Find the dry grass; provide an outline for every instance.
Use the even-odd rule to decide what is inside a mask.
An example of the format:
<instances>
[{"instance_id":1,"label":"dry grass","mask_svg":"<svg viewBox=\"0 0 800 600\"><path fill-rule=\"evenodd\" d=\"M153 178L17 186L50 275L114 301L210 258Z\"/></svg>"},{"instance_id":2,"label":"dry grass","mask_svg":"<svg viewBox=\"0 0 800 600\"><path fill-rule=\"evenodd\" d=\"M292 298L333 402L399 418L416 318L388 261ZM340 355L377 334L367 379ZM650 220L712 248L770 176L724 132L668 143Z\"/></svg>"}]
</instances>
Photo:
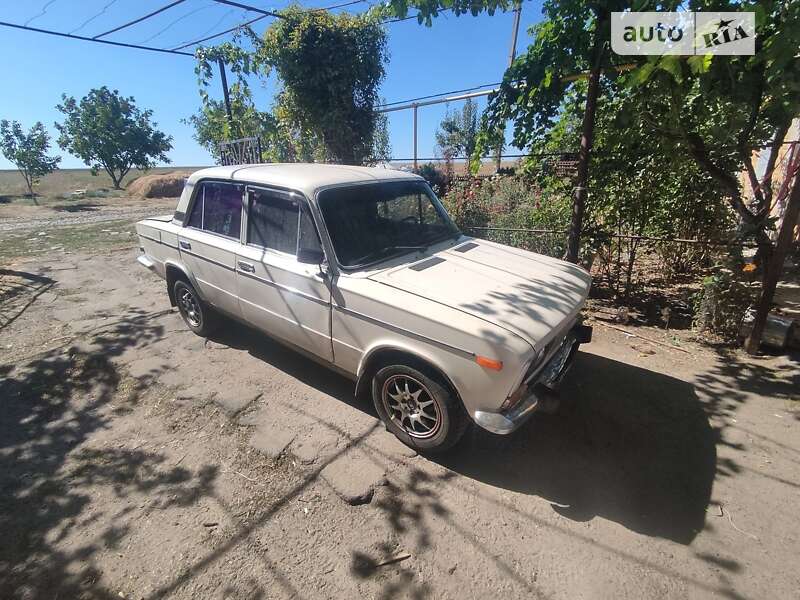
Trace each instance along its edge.
<instances>
[{"instance_id":1,"label":"dry grass","mask_svg":"<svg viewBox=\"0 0 800 600\"><path fill-rule=\"evenodd\" d=\"M96 176L92 176L90 169L61 169L42 178L36 190L38 195L36 199L40 204L46 204L68 198L74 190L87 190L87 196L121 196L126 195L124 191L113 190L112 182L105 172L100 173ZM24 196L26 192L24 181L20 174L15 170L0 170L0 203L8 203L33 204L33 200ZM124 180L123 186L127 186L138 177L147 174L163 174L175 171L191 171L197 169L190 167L163 167L146 171L132 170Z\"/></svg>"}]
</instances>

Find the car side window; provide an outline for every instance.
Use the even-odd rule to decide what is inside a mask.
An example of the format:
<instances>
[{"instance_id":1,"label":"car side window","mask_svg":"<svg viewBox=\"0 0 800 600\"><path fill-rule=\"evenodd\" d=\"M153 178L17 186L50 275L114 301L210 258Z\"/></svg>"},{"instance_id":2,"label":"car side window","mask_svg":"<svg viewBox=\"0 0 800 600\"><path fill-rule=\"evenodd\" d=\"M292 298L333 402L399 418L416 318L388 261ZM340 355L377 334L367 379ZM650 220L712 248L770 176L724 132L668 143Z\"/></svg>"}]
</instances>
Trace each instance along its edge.
<instances>
[{"instance_id":1,"label":"car side window","mask_svg":"<svg viewBox=\"0 0 800 600\"><path fill-rule=\"evenodd\" d=\"M290 254L295 255L297 247L299 214L299 203L287 195L263 190L251 190L250 195L251 202L248 223L248 243Z\"/></svg>"},{"instance_id":2,"label":"car side window","mask_svg":"<svg viewBox=\"0 0 800 600\"><path fill-rule=\"evenodd\" d=\"M197 191L195 201L187 225L193 227L228 237L238 239L240 235L241 222L242 198L242 186L235 184L220 182L203 182Z\"/></svg>"},{"instance_id":3,"label":"car side window","mask_svg":"<svg viewBox=\"0 0 800 600\"><path fill-rule=\"evenodd\" d=\"M298 248L321 250L320 240L308 207L302 202L282 193L265 190L250 190L251 201L248 222L248 243L290 254L296 256Z\"/></svg>"},{"instance_id":4,"label":"car side window","mask_svg":"<svg viewBox=\"0 0 800 600\"><path fill-rule=\"evenodd\" d=\"M298 249L322 251L321 243L309 209L306 205L302 205L300 215L299 234Z\"/></svg>"}]
</instances>

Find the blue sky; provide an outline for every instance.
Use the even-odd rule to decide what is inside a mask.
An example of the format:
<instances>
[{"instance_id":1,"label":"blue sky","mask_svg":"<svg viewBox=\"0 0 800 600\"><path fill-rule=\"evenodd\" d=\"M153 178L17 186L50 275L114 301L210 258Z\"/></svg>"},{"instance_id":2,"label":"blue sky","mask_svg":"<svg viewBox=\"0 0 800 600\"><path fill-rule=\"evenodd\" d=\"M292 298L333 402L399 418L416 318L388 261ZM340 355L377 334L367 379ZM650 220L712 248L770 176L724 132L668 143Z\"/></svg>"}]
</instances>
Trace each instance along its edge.
<instances>
[{"instance_id":1,"label":"blue sky","mask_svg":"<svg viewBox=\"0 0 800 600\"><path fill-rule=\"evenodd\" d=\"M171 164L190 166L211 164L210 156L192 139L192 129L180 122L198 109L199 102L193 58L120 48L0 27L0 56L4 56L3 90L0 96L0 118L20 121L26 128L41 120L52 134L55 150L63 156L62 168L83 167L80 160L60 151L55 144L54 122L62 116L55 108L63 93L80 98L91 88L105 85L135 98L139 107L152 109L159 127L174 137ZM387 25L390 55L381 95L389 102L499 81L507 64L513 17L511 13L480 17L441 15L430 28L419 25L413 20ZM1 20L91 37L168 4L168 0L80 0L31 0L27 2L3 2ZM256 15L207 0L188 0L153 18L109 36L110 40L169 48L233 26ZM412 153L411 111L390 113L390 135L394 157L410 157ZM419 109L419 155L433 156L435 130L446 110L445 104ZM531 0L524 4L517 52L525 49L530 41L526 29L541 17L541 1ZM269 108L274 89L272 81L256 95L261 107ZM289 3L280 1L241 0L245 3L265 9L279 9ZM311 8L339 3L334 0L307 0L301 4ZM269 18L254 25L259 34L268 26ZM0 168L14 167L0 155ZM212 95L220 93L217 79L212 83ZM364 11L366 3L348 7Z\"/></svg>"}]
</instances>

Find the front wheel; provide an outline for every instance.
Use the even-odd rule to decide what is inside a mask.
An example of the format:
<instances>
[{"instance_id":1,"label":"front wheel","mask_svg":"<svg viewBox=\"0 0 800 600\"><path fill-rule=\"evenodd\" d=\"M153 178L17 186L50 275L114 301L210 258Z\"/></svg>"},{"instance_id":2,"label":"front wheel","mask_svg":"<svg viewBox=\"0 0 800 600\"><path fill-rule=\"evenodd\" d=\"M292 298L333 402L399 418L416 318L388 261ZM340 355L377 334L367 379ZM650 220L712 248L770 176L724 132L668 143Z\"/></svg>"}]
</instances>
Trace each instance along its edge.
<instances>
[{"instance_id":1,"label":"front wheel","mask_svg":"<svg viewBox=\"0 0 800 600\"><path fill-rule=\"evenodd\" d=\"M442 452L454 446L462 436L469 423L468 417L460 401L434 373L426 373L406 365L390 365L379 370L373 378L372 393L375 409L389 430L405 444L421 452Z\"/></svg>"}]
</instances>

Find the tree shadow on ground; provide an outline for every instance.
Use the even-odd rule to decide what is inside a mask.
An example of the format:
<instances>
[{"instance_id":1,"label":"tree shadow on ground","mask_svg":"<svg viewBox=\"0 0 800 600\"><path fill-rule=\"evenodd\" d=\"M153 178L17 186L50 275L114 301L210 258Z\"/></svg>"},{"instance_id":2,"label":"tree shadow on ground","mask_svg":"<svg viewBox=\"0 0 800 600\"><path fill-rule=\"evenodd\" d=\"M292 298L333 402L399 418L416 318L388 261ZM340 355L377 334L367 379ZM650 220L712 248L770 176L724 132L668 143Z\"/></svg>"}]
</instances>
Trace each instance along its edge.
<instances>
[{"instance_id":1,"label":"tree shadow on ground","mask_svg":"<svg viewBox=\"0 0 800 600\"><path fill-rule=\"evenodd\" d=\"M692 385L677 379L596 355L579 352L573 371L564 383L563 396L569 403L559 416L537 415L512 436L502 439L476 427L455 451L442 458L441 464L461 474L491 485L548 499L559 514L576 521L585 521L600 516L644 535L661 537L688 545L703 528L716 470L716 437Z\"/></svg>"},{"instance_id":2,"label":"tree shadow on ground","mask_svg":"<svg viewBox=\"0 0 800 600\"><path fill-rule=\"evenodd\" d=\"M562 515L582 522L599 515L640 533L689 544L702 529L716 471L716 435L691 384L655 372L591 354L579 353L571 376L565 381L563 395L573 401L562 416L538 415L512 436L502 438L475 427L453 451L435 461L456 472L495 486L547 498ZM211 338L216 341L243 350L325 393L374 417L371 403L354 398L352 382L238 322L228 324Z\"/></svg>"},{"instance_id":3,"label":"tree shadow on ground","mask_svg":"<svg viewBox=\"0 0 800 600\"><path fill-rule=\"evenodd\" d=\"M0 268L0 332L18 318L43 294L53 287L55 280L45 275L15 270Z\"/></svg>"},{"instance_id":4,"label":"tree shadow on ground","mask_svg":"<svg viewBox=\"0 0 800 600\"><path fill-rule=\"evenodd\" d=\"M0 532L0 597L49 598L107 598L118 597L103 586L102 575L93 558L99 553L122 545L128 531L128 507L108 515L91 506L96 486L108 486L120 500L136 492L147 495L153 508L164 508L176 503L189 504L208 492L217 474L213 467L201 468L197 473L165 463L161 453L116 447L98 449L85 444L92 435L108 427L114 412L108 404L134 404L148 382L132 383L112 361L128 348L163 336L163 327L153 322L152 313L131 309L127 317L105 326L84 341L46 351L14 364L0 364ZM100 517L113 523L96 537L73 537L69 545L61 543L71 532Z\"/></svg>"},{"instance_id":5,"label":"tree shadow on ground","mask_svg":"<svg viewBox=\"0 0 800 600\"><path fill-rule=\"evenodd\" d=\"M745 431L748 435L792 454L793 458L800 456L800 448L766 436L760 432L749 430L737 422L736 413L747 401L759 402L765 411L787 411L800 421L800 352L794 350L785 355L770 357L749 357L730 349L716 348L717 359L714 365L695 377L698 392L702 394L706 412L713 418L717 443L735 451L748 450L741 443L730 441L731 436L727 435L730 428ZM727 458L718 464L718 475L733 476L741 472L741 468L733 459Z\"/></svg>"},{"instance_id":6,"label":"tree shadow on ground","mask_svg":"<svg viewBox=\"0 0 800 600\"><path fill-rule=\"evenodd\" d=\"M311 359L302 353L286 346L250 327L225 318L223 325L208 338L213 341L240 350L248 352L251 356L265 362L310 386L350 406L377 418L371 402L354 397L355 384L352 380Z\"/></svg>"}]
</instances>

